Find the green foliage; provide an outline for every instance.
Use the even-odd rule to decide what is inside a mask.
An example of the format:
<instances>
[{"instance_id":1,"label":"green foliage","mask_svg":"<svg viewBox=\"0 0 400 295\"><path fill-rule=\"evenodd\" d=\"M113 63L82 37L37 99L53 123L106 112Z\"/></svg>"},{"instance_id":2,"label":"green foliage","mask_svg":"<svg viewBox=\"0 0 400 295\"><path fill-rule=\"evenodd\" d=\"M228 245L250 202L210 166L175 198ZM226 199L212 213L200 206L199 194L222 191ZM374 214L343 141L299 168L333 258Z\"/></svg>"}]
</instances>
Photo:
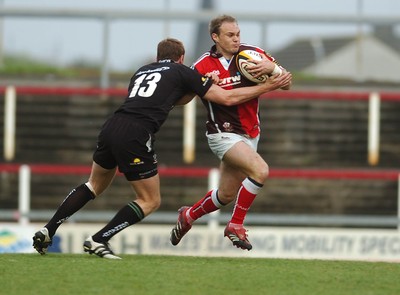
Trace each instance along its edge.
<instances>
[{"instance_id":1,"label":"green foliage","mask_svg":"<svg viewBox=\"0 0 400 295\"><path fill-rule=\"evenodd\" d=\"M68 77L73 76L77 74L75 70L57 67L47 63L42 62L32 59L28 57L20 56L9 56L4 59L2 68L0 66L0 74L5 75L12 75L10 76L19 75L55 75Z\"/></svg>"},{"instance_id":2,"label":"green foliage","mask_svg":"<svg viewBox=\"0 0 400 295\"><path fill-rule=\"evenodd\" d=\"M99 79L101 74L101 66L96 64L80 60L78 60L71 64L64 67L52 65L51 63L42 61L26 56L19 55L17 56L6 56L3 61L2 65L0 67L0 76L23 78L23 77L35 79L49 78L72 79L76 79L80 80L85 79ZM125 81L130 78L131 73L110 71L110 79L122 79Z\"/></svg>"},{"instance_id":3,"label":"green foliage","mask_svg":"<svg viewBox=\"0 0 400 295\"><path fill-rule=\"evenodd\" d=\"M275 259L183 257L168 256L123 255L121 260L108 260L89 255L57 254L50 253L44 256L36 254L0 254L0 278L1 294L39 294L43 295L52 294L157 294L207 294L211 295L240 294L288 294L292 295L299 294L348 294L352 295L400 294L400 265L395 263L352 262L346 261L293 260Z\"/></svg>"}]
</instances>

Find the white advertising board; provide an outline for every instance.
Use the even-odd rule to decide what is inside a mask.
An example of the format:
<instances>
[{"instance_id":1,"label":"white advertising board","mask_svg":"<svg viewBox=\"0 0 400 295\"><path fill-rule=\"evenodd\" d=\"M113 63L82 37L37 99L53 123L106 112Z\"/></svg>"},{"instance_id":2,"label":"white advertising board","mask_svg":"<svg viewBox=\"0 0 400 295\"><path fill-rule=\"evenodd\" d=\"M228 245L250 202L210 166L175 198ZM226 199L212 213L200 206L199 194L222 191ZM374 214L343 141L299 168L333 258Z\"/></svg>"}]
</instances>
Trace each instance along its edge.
<instances>
[{"instance_id":1,"label":"white advertising board","mask_svg":"<svg viewBox=\"0 0 400 295\"><path fill-rule=\"evenodd\" d=\"M400 236L398 230L368 229L301 228L273 227L248 227L249 239L254 247L251 251L244 251L233 246L228 239L223 237L223 226L212 230L202 225L194 225L191 231L184 238L178 246L172 246L169 241L169 234L172 226L158 225L135 225L126 229L111 239L110 244L116 254L175 255L232 257L249 257L344 260L383 261L400 262ZM88 236L93 234L103 226L98 224L67 223L62 225L54 239L53 245L49 248L49 252L78 253L83 253L82 246L83 242ZM6 228L3 224L0 228L0 252L32 252L31 242L33 233L43 225L23 227L10 225ZM10 239L10 232L15 237ZM13 245L13 241L18 244Z\"/></svg>"},{"instance_id":2,"label":"white advertising board","mask_svg":"<svg viewBox=\"0 0 400 295\"><path fill-rule=\"evenodd\" d=\"M17 224L6 224L0 223L0 253L33 253L34 249L32 247L32 236L35 231L35 227L31 226L20 226Z\"/></svg>"}]
</instances>

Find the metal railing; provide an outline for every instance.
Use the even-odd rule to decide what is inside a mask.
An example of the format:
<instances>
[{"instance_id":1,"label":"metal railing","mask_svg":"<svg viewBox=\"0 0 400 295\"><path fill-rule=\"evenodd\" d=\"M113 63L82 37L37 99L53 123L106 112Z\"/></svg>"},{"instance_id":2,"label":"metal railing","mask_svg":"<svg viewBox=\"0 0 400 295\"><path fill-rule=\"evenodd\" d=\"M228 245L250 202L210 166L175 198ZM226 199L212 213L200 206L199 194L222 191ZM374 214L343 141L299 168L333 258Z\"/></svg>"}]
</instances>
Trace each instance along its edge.
<instances>
[{"instance_id":1,"label":"metal railing","mask_svg":"<svg viewBox=\"0 0 400 295\"><path fill-rule=\"evenodd\" d=\"M400 227L400 206L398 206L397 216L354 215L288 214L261 214L251 213L246 218L246 222L255 225L287 225L302 226L306 225L319 226L374 227ZM0 164L0 171L19 174L19 204L16 210L0 210L0 220L6 220L16 222L24 225L36 220L48 220L55 212L48 210L30 210L30 183L31 173L48 174L74 174L78 173L89 174L90 166L80 166L54 165L36 165ZM394 170L375 171L363 170L354 170L288 169L271 169L270 178L303 178L336 179L359 179L368 181L381 180L397 181L398 193L397 199L400 204L400 171ZM172 167L168 168L160 168L160 174L175 177L187 176L191 173L197 177L208 177L209 189L217 187L219 176L218 169L212 168L197 168ZM112 211L86 211L77 213L70 218L70 222L98 222L108 220L116 213ZM157 212L145 218L144 223L174 223L176 219L176 213L166 212ZM229 219L228 214L217 211L199 220L199 223L206 223L211 227L217 226L222 221Z\"/></svg>"}]
</instances>

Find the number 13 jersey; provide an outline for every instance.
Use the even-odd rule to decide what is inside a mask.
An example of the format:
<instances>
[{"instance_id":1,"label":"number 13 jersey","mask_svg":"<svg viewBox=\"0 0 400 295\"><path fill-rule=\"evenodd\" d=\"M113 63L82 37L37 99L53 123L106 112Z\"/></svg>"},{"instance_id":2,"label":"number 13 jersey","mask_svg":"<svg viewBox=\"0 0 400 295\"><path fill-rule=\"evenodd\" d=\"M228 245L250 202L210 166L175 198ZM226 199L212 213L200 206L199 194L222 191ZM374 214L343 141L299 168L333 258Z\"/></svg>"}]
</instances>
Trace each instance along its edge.
<instances>
[{"instance_id":1,"label":"number 13 jersey","mask_svg":"<svg viewBox=\"0 0 400 295\"><path fill-rule=\"evenodd\" d=\"M141 67L132 77L128 89L128 95L124 102L115 113L127 115L133 121L141 123L152 133L156 133L167 118L169 113L180 98L189 93L194 93L202 98L212 85L212 81L190 68L182 64L176 63L170 60L162 60Z\"/></svg>"}]
</instances>

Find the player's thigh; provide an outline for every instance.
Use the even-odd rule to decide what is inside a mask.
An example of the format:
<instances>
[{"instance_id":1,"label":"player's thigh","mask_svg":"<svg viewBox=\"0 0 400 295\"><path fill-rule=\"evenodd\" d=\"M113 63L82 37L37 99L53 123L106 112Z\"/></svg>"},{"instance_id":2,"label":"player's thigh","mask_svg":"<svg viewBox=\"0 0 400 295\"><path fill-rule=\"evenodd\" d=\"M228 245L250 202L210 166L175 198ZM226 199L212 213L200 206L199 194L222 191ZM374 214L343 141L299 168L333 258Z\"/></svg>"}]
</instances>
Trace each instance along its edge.
<instances>
[{"instance_id":1,"label":"player's thigh","mask_svg":"<svg viewBox=\"0 0 400 295\"><path fill-rule=\"evenodd\" d=\"M240 170L244 174L253 178L257 181L264 182L268 174L268 165L264 160L256 151L256 150L244 142L242 141L238 142L226 152L224 156L223 161L233 167L235 167Z\"/></svg>"}]
</instances>

